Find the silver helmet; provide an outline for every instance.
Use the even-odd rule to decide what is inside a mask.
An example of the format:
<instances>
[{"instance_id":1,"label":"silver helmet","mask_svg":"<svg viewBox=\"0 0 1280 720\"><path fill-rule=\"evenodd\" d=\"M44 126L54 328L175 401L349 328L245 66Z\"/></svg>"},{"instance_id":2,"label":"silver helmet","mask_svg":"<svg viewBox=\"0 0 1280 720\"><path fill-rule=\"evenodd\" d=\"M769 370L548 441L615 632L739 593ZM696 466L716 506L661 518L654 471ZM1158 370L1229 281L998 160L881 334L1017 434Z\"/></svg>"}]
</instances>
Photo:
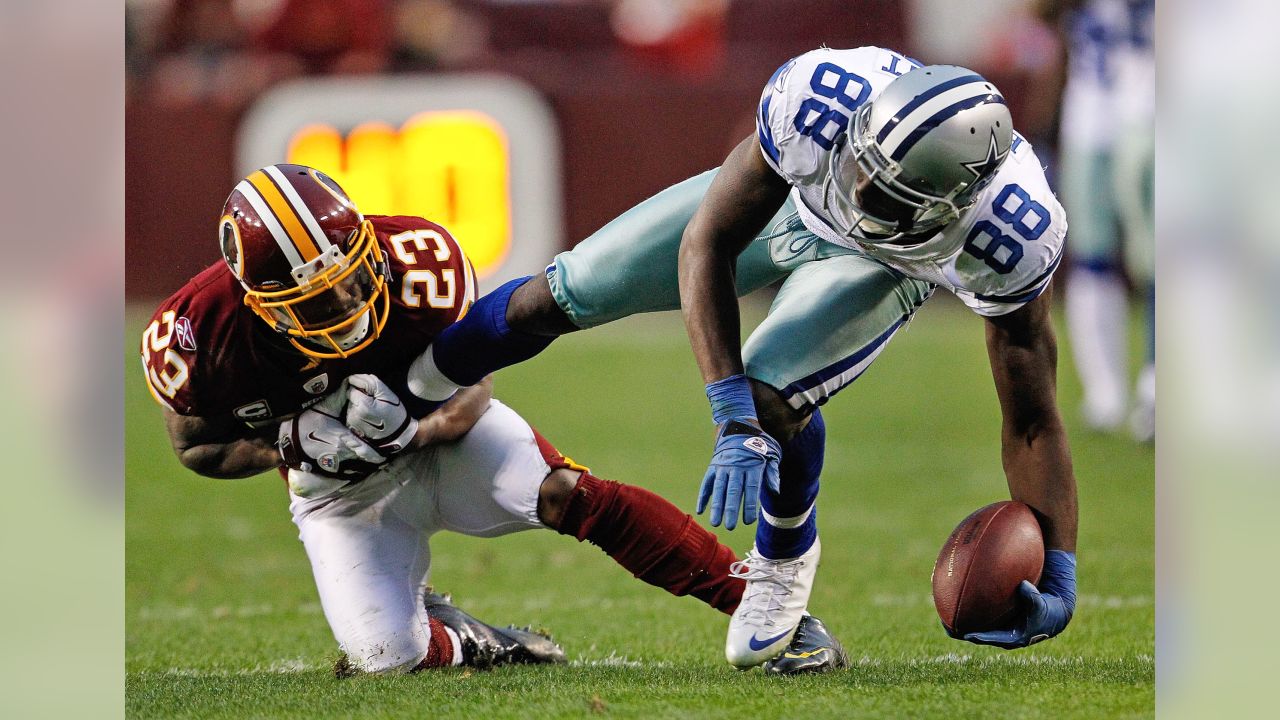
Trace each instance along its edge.
<instances>
[{"instance_id":1,"label":"silver helmet","mask_svg":"<svg viewBox=\"0 0 1280 720\"><path fill-rule=\"evenodd\" d=\"M853 112L844 142L829 155L830 166L824 196L829 216L847 221L841 231L860 242L878 244L937 230L956 219L990 180L1008 154L1012 139L1012 121L1004 98L994 85L972 71L962 67L934 65L915 68L890 82L882 93ZM904 211L899 217L881 217L860 206L855 192L859 180ZM830 207L833 195L843 207L839 213Z\"/></svg>"}]
</instances>

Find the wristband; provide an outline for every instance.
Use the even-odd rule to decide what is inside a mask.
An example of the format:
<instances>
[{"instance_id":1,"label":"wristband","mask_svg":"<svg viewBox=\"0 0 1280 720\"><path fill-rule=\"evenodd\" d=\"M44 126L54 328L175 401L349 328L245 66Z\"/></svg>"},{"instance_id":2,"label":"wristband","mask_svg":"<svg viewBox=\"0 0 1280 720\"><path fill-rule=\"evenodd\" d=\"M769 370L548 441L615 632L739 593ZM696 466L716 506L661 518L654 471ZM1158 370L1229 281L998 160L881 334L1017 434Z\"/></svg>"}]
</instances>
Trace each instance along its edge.
<instances>
[{"instance_id":1,"label":"wristband","mask_svg":"<svg viewBox=\"0 0 1280 720\"><path fill-rule=\"evenodd\" d=\"M1076 557L1075 553L1058 550L1047 550L1045 554L1045 561L1039 590L1056 596L1062 599L1069 612L1073 610L1076 602Z\"/></svg>"},{"instance_id":2,"label":"wristband","mask_svg":"<svg viewBox=\"0 0 1280 720\"><path fill-rule=\"evenodd\" d=\"M734 418L756 418L757 416L749 382L744 374L737 374L706 385L705 390L711 406L713 420L717 425Z\"/></svg>"}]
</instances>

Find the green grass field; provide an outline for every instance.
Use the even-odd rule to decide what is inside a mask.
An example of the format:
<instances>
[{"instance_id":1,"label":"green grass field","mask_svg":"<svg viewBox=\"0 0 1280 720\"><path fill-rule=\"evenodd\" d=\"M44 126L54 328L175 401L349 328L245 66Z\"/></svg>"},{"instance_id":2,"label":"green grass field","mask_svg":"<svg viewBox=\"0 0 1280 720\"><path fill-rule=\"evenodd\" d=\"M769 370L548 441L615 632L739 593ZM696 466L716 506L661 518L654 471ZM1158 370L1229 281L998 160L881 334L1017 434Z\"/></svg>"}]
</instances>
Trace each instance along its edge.
<instances>
[{"instance_id":1,"label":"green grass field","mask_svg":"<svg viewBox=\"0 0 1280 720\"><path fill-rule=\"evenodd\" d=\"M568 667L435 672L415 676L335 680L330 670L338 652L325 623L278 476L228 482L199 478L177 464L131 354L127 367L127 711L130 717L415 717L725 717L1117 717L1154 714L1154 589L1153 452L1125 439L1085 433L1073 411L1078 392L1064 342L1059 378L1080 486L1080 603L1065 635L1029 649L1007 652L949 640L940 628L930 597L929 575L938 549L952 527L972 509L1007 496L1000 467L998 411L977 317L938 297L885 352L873 369L826 407L828 450L819 507L825 554L810 607L843 640L855 663L846 673L780 680L730 669L721 656L727 618L688 598L675 598L636 581L595 548L549 532L531 532L488 541L441 534L434 538L432 582L471 612L491 622L531 623L551 629L572 660ZM499 374L495 392L567 453L600 475L648 487L690 510L711 448L712 433L699 379L677 315L639 317L561 340L537 359ZM720 535L740 553L751 545L750 530ZM134 314L128 346L132 350L143 316Z\"/></svg>"}]
</instances>

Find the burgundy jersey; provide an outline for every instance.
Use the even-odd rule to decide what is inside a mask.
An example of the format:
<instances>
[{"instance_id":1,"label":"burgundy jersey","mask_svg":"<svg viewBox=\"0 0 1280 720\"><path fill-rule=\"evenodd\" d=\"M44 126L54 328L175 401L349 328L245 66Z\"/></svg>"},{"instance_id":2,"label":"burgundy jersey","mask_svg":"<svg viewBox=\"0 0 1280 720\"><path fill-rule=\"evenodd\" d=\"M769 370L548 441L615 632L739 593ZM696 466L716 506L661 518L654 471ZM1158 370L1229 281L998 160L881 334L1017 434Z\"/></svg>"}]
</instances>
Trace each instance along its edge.
<instances>
[{"instance_id":1,"label":"burgundy jersey","mask_svg":"<svg viewBox=\"0 0 1280 720\"><path fill-rule=\"evenodd\" d=\"M369 373L384 377L402 375L442 330L465 314L477 295L473 269L458 244L444 228L421 218L408 216L368 216L389 266L390 312L382 334L366 348L346 358L314 359L302 354L244 305L245 291L222 260L198 274L159 306L142 338L141 355L148 386L156 400L180 414L211 418L228 415L253 426L295 414L333 390L350 374Z\"/></svg>"}]
</instances>

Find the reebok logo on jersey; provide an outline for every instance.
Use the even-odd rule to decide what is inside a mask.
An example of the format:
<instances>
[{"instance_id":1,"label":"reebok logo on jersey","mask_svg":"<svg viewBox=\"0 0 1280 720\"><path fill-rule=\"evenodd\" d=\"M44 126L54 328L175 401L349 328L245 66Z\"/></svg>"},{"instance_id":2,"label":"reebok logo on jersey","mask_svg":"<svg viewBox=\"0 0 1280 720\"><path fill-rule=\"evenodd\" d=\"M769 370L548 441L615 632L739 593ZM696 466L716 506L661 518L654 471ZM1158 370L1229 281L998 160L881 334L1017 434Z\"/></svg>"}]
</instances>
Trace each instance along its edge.
<instances>
[{"instance_id":1,"label":"reebok logo on jersey","mask_svg":"<svg viewBox=\"0 0 1280 720\"><path fill-rule=\"evenodd\" d=\"M179 346L184 350L191 352L195 352L196 348L196 341L190 320L183 315L176 320L174 327Z\"/></svg>"},{"instance_id":2,"label":"reebok logo on jersey","mask_svg":"<svg viewBox=\"0 0 1280 720\"><path fill-rule=\"evenodd\" d=\"M767 456L769 448L764 439L758 436L753 436L743 441L743 446L762 456Z\"/></svg>"}]
</instances>

